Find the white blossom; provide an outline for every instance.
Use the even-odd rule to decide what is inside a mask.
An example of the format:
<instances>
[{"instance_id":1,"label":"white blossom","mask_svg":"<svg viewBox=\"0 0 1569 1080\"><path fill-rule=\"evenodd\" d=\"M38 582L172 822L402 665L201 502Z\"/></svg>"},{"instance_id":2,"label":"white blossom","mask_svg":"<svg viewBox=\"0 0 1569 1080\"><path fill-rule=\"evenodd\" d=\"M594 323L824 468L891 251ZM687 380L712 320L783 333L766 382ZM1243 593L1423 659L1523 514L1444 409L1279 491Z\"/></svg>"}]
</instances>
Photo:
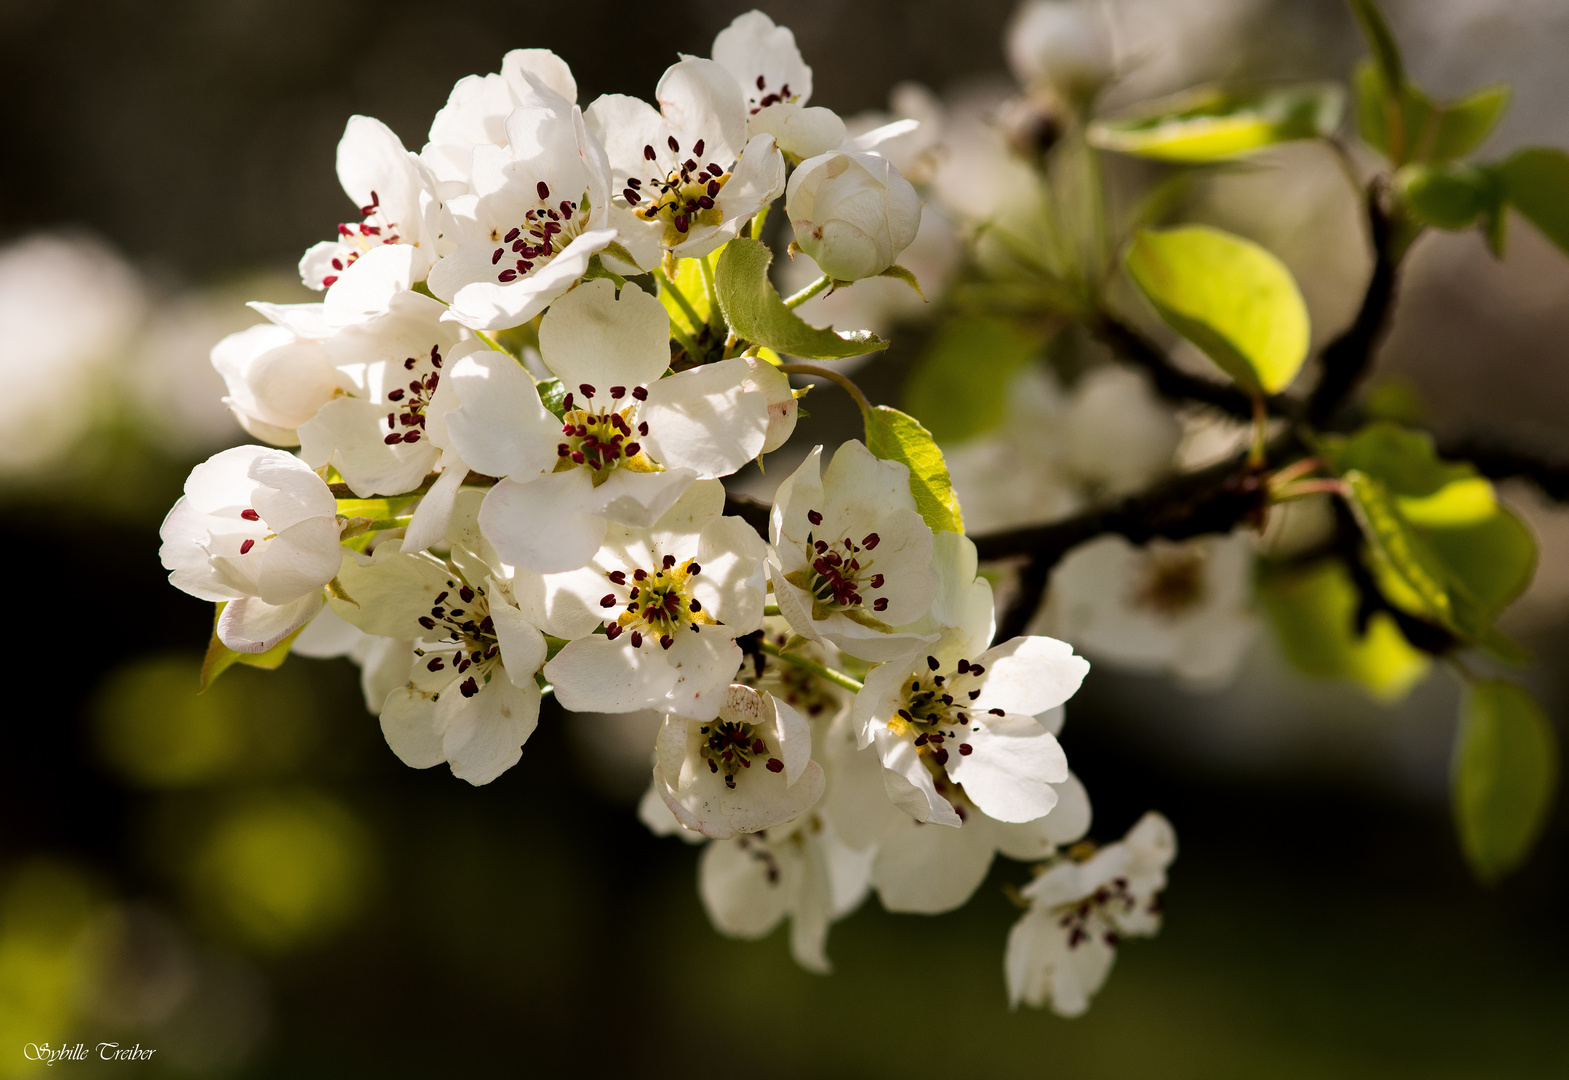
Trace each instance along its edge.
<instances>
[{"instance_id":1,"label":"white blossom","mask_svg":"<svg viewBox=\"0 0 1569 1080\"><path fill-rule=\"evenodd\" d=\"M921 201L913 187L887 159L874 154L834 151L802 162L790 177L785 204L797 244L827 274L836 280L852 281L876 275L889 268L916 238L921 218Z\"/></svg>"},{"instance_id":2,"label":"white blossom","mask_svg":"<svg viewBox=\"0 0 1569 1080\"><path fill-rule=\"evenodd\" d=\"M1115 73L1109 31L1101 12L1084 0L1026 0L1016 12L1007 31L1006 44L1008 60L1018 80L1027 87L1048 86L1072 102L1090 98Z\"/></svg>"},{"instance_id":3,"label":"white blossom","mask_svg":"<svg viewBox=\"0 0 1569 1080\"><path fill-rule=\"evenodd\" d=\"M265 652L304 625L323 605L322 589L338 572L343 555L339 542L342 524L336 515L336 502L325 483L305 463L284 451L258 446L241 446L216 454L191 472L182 495L160 528L160 558L174 586L198 598L225 603L215 633L226 646L238 652Z\"/></svg>"},{"instance_id":4,"label":"white blossom","mask_svg":"<svg viewBox=\"0 0 1569 1080\"><path fill-rule=\"evenodd\" d=\"M358 115L350 118L337 150L337 172L341 185L358 209L360 221L339 224L337 238L312 246L300 261L300 274L305 285L314 289L330 288L365 253L385 245L407 245L413 253L413 280L423 280L436 257L438 202L432 177L417 156L406 151L397 136L381 121Z\"/></svg>"},{"instance_id":5,"label":"white blossom","mask_svg":"<svg viewBox=\"0 0 1569 1080\"><path fill-rule=\"evenodd\" d=\"M772 133L747 137L748 108L744 92L731 73L714 61L688 58L668 68L655 90L660 110L626 95L605 95L593 102L585 116L589 128L604 144L614 175L613 189L629 210L630 226L676 257L702 257L737 235L754 214L784 191L785 165Z\"/></svg>"},{"instance_id":6,"label":"white blossom","mask_svg":"<svg viewBox=\"0 0 1569 1080\"><path fill-rule=\"evenodd\" d=\"M656 740L655 786L673 814L686 827L720 840L779 826L795 819L818 800L824 789L824 771L812 757L811 730L806 720L788 705L768 693L732 683L716 717L700 720L667 715Z\"/></svg>"},{"instance_id":7,"label":"white blossom","mask_svg":"<svg viewBox=\"0 0 1569 1080\"><path fill-rule=\"evenodd\" d=\"M1019 637L987 649L994 622L989 608L972 610L946 627L935 644L920 647L870 671L850 713L862 747L875 744L892 801L916 820L957 827L964 821L951 795L957 784L964 800L998 822L1027 823L1050 813L1058 797L1053 785L1068 779L1066 759L1053 733L1036 718L1059 706L1077 690L1089 667L1066 643L1046 637ZM962 540L946 561L945 580L973 578L974 548L967 540Z\"/></svg>"},{"instance_id":8,"label":"white blossom","mask_svg":"<svg viewBox=\"0 0 1569 1080\"><path fill-rule=\"evenodd\" d=\"M1055 568L1040 625L1052 633L1072 640L1089 655L1135 669L1165 671L1199 687L1224 684L1234 676L1259 627L1251 611L1254 550L1249 537L1239 533L1175 543L1157 540L1138 548L1120 536L1103 536L1075 549Z\"/></svg>"},{"instance_id":9,"label":"white blossom","mask_svg":"<svg viewBox=\"0 0 1569 1080\"><path fill-rule=\"evenodd\" d=\"M812 69L805 64L790 29L778 26L764 13L754 10L736 17L716 38L711 49L712 59L732 74L746 96L748 138L764 133L774 137L780 150L798 161L821 154L839 145L845 136L845 123L830 109L806 106L812 92Z\"/></svg>"},{"instance_id":10,"label":"white blossom","mask_svg":"<svg viewBox=\"0 0 1569 1080\"><path fill-rule=\"evenodd\" d=\"M505 570L477 529L478 493L461 492L449 528L450 556L444 560L427 553L409 554L382 543L371 556L355 554L344 562L340 577L343 598L332 598L333 611L372 637L415 641L407 683L389 692L379 711L383 733L391 749L410 767L426 768L446 761L454 775L476 785L487 784L520 760L521 748L536 727L541 694L536 678L547 652L544 637L510 598Z\"/></svg>"},{"instance_id":11,"label":"white blossom","mask_svg":"<svg viewBox=\"0 0 1569 1080\"><path fill-rule=\"evenodd\" d=\"M315 320L314 333L304 336L280 322L267 322L227 336L211 348L211 364L224 380L229 393L222 400L248 434L278 446L299 445L298 428L314 417L320 408L345 389L325 340L332 335L318 305L289 305L296 326ZM266 315L282 310L272 305L256 305Z\"/></svg>"},{"instance_id":12,"label":"white blossom","mask_svg":"<svg viewBox=\"0 0 1569 1080\"><path fill-rule=\"evenodd\" d=\"M1080 1016L1108 977L1119 941L1132 936L1154 936L1160 925L1159 897L1166 884L1166 869L1176 856L1175 832L1163 816L1153 812L1145 814L1123 840L1105 847L1083 862L1068 858L1054 863L1022 890L1031 908L1010 931L1004 965L1011 1007L1023 1001L1037 1008L1049 1003L1062 1016Z\"/></svg>"},{"instance_id":13,"label":"white blossom","mask_svg":"<svg viewBox=\"0 0 1569 1080\"><path fill-rule=\"evenodd\" d=\"M723 516L724 490L718 481L695 481L659 521L647 529L610 524L602 547L589 565L571 572L541 575L520 572L514 586L519 601L546 632L571 640L544 668L563 706L574 711L625 712L649 707L699 720L717 716L743 658L735 636L752 632L762 623L764 542L739 518Z\"/></svg>"},{"instance_id":14,"label":"white blossom","mask_svg":"<svg viewBox=\"0 0 1569 1080\"><path fill-rule=\"evenodd\" d=\"M500 73L465 76L455 84L444 107L436 113L420 158L436 181L443 199L467 192L475 149L480 146L508 147L507 118L518 108L526 105L571 106L576 102L577 85L568 65L548 49L516 49L505 54Z\"/></svg>"},{"instance_id":15,"label":"white blossom","mask_svg":"<svg viewBox=\"0 0 1569 1080\"><path fill-rule=\"evenodd\" d=\"M916 509L906 465L877 459L858 440L842 444L823 474L820 463L821 447L814 448L800 467L778 487L770 517L770 578L779 608L796 632L818 643L826 640L855 657L876 661L902 655L933 636L902 632L895 629L927 614L938 583L932 565L933 534Z\"/></svg>"},{"instance_id":16,"label":"white blossom","mask_svg":"<svg viewBox=\"0 0 1569 1080\"><path fill-rule=\"evenodd\" d=\"M660 378L669 365L668 316L659 301L631 285L618 293L608 280L583 283L552 306L540 325L541 358L566 390L563 419L548 413L528 372L504 354L476 352L451 370L457 408L445 418L445 432L465 462L485 474L506 478L487 495L480 523L507 563L545 573L584 567L600 548L612 523L635 528L651 528L694 481L728 475L764 451L771 427L770 377L739 357Z\"/></svg>"},{"instance_id":17,"label":"white blossom","mask_svg":"<svg viewBox=\"0 0 1569 1080\"><path fill-rule=\"evenodd\" d=\"M591 258L616 240L616 230L610 226L610 172L603 148L586 132L580 110L563 102L555 106L533 105L516 109L505 119L506 147L479 144L473 153L469 192L449 199L443 208L449 226L444 238L450 247L431 271L428 284L434 295L452 304L444 317L478 330L501 330L527 322L575 284L587 270Z\"/></svg>"}]
</instances>

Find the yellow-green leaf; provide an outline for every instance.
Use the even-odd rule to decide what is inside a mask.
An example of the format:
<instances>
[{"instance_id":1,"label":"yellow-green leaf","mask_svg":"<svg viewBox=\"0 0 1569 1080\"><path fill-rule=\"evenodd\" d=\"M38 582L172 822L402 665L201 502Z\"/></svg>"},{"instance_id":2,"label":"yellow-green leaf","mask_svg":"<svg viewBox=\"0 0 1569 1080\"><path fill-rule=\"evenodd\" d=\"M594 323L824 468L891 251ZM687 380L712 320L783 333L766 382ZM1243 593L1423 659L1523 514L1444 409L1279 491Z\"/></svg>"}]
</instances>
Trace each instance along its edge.
<instances>
[{"instance_id":1,"label":"yellow-green leaf","mask_svg":"<svg viewBox=\"0 0 1569 1080\"><path fill-rule=\"evenodd\" d=\"M240 653L230 649L219 640L215 627L225 605L221 602L216 605L213 631L201 668L198 692L204 692L226 671L236 663L268 670L277 669L287 658L295 640L303 630L303 626L269 650L259 653Z\"/></svg>"},{"instance_id":2,"label":"yellow-green leaf","mask_svg":"<svg viewBox=\"0 0 1569 1080\"><path fill-rule=\"evenodd\" d=\"M1013 321L990 316L964 316L945 323L934 337L905 385L905 404L940 443L951 443L974 437L997 425L1005 415L1008 385L1019 368L1039 352L1044 336Z\"/></svg>"},{"instance_id":3,"label":"yellow-green leaf","mask_svg":"<svg viewBox=\"0 0 1569 1080\"><path fill-rule=\"evenodd\" d=\"M1365 634L1356 634L1357 591L1343 563L1326 560L1305 567L1268 571L1261 577L1258 594L1286 658L1298 669L1312 676L1348 678L1362 685L1378 700L1389 702L1401 700L1432 666L1426 655L1409 645L1388 613L1377 612L1368 621Z\"/></svg>"},{"instance_id":4,"label":"yellow-green leaf","mask_svg":"<svg viewBox=\"0 0 1569 1080\"><path fill-rule=\"evenodd\" d=\"M963 532L962 513L942 454L929 432L911 416L887 406L877 406L865 414L866 445L873 455L881 459L901 462L909 468L911 491L922 517L933 531Z\"/></svg>"},{"instance_id":5,"label":"yellow-green leaf","mask_svg":"<svg viewBox=\"0 0 1569 1080\"><path fill-rule=\"evenodd\" d=\"M1507 84L1498 84L1477 91L1455 102L1444 105L1440 110L1429 151L1425 156L1434 161L1446 161L1461 157L1475 149L1491 132L1508 107L1513 93Z\"/></svg>"},{"instance_id":6,"label":"yellow-green leaf","mask_svg":"<svg viewBox=\"0 0 1569 1080\"><path fill-rule=\"evenodd\" d=\"M1465 229L1479 222L1491 222L1501 210L1504 192L1494 173L1488 170L1461 164L1414 164L1403 167L1396 175L1396 185L1408 207L1420 222L1451 231Z\"/></svg>"},{"instance_id":7,"label":"yellow-green leaf","mask_svg":"<svg viewBox=\"0 0 1569 1080\"><path fill-rule=\"evenodd\" d=\"M836 359L887 349L888 342L865 330L843 333L811 326L786 307L767 276L774 255L762 242L740 237L727 243L716 265L716 293L726 321L739 338L793 356L810 359Z\"/></svg>"},{"instance_id":8,"label":"yellow-green leaf","mask_svg":"<svg viewBox=\"0 0 1569 1080\"><path fill-rule=\"evenodd\" d=\"M1152 159L1200 164L1245 156L1283 142L1318 137L1332 133L1338 127L1344 106L1344 92L1334 84L1313 84L1253 91L1236 91L1213 87L1189 91L1150 103L1124 116L1095 122L1087 131L1089 141L1100 148Z\"/></svg>"},{"instance_id":9,"label":"yellow-green leaf","mask_svg":"<svg viewBox=\"0 0 1569 1080\"><path fill-rule=\"evenodd\" d=\"M1233 379L1254 393L1275 394L1291 385L1307 354L1310 334L1307 308L1291 273L1276 257L1255 243L1210 227L1193 226L1161 231L1140 230L1125 260L1126 271L1167 323L1202 350Z\"/></svg>"},{"instance_id":10,"label":"yellow-green leaf","mask_svg":"<svg viewBox=\"0 0 1569 1080\"><path fill-rule=\"evenodd\" d=\"M1560 150L1547 148L1526 148L1493 168L1502 184L1508 203L1514 207L1562 251L1569 252L1569 155Z\"/></svg>"},{"instance_id":11,"label":"yellow-green leaf","mask_svg":"<svg viewBox=\"0 0 1569 1080\"><path fill-rule=\"evenodd\" d=\"M1419 606L1417 613L1458 631L1444 566L1422 538L1400 514L1393 499L1383 484L1358 470L1350 470L1342 476L1351 494L1350 505L1361 525L1377 563L1404 585Z\"/></svg>"},{"instance_id":12,"label":"yellow-green leaf","mask_svg":"<svg viewBox=\"0 0 1569 1080\"><path fill-rule=\"evenodd\" d=\"M1462 848L1473 870L1483 881L1492 882L1524 863L1545 822L1554 798L1558 771L1558 752L1552 724L1532 696L1518 685L1503 680L1483 680L1470 687L1463 704L1454 757L1453 804Z\"/></svg>"}]
</instances>

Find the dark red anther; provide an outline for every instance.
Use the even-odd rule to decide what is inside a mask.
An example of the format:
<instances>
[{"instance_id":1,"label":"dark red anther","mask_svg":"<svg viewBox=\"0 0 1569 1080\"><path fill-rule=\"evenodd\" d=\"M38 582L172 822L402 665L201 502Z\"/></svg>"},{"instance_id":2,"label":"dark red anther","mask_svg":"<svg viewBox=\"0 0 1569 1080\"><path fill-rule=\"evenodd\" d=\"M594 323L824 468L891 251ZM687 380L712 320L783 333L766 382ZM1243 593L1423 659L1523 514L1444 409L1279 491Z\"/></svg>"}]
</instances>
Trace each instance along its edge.
<instances>
[{"instance_id":1,"label":"dark red anther","mask_svg":"<svg viewBox=\"0 0 1569 1080\"><path fill-rule=\"evenodd\" d=\"M672 134L671 136L667 136L667 144L672 152L679 152L679 144Z\"/></svg>"},{"instance_id":2,"label":"dark red anther","mask_svg":"<svg viewBox=\"0 0 1569 1080\"><path fill-rule=\"evenodd\" d=\"M673 224L677 231L684 233L689 230L690 222L688 215L683 213L675 215L673 219Z\"/></svg>"},{"instance_id":3,"label":"dark red anther","mask_svg":"<svg viewBox=\"0 0 1569 1080\"><path fill-rule=\"evenodd\" d=\"M336 275L331 275L323 278L323 286L330 288L338 279Z\"/></svg>"},{"instance_id":4,"label":"dark red anther","mask_svg":"<svg viewBox=\"0 0 1569 1080\"><path fill-rule=\"evenodd\" d=\"M712 209L715 204L713 199L706 194L698 199L698 206L703 209Z\"/></svg>"},{"instance_id":5,"label":"dark red anther","mask_svg":"<svg viewBox=\"0 0 1569 1080\"><path fill-rule=\"evenodd\" d=\"M673 567L677 561L674 555L666 554L663 558L662 563L663 569L669 569Z\"/></svg>"},{"instance_id":6,"label":"dark red anther","mask_svg":"<svg viewBox=\"0 0 1569 1080\"><path fill-rule=\"evenodd\" d=\"M426 664L428 670L432 672L442 671L445 665L440 656L434 656Z\"/></svg>"},{"instance_id":7,"label":"dark red anther","mask_svg":"<svg viewBox=\"0 0 1569 1080\"><path fill-rule=\"evenodd\" d=\"M939 748L934 755L934 759L939 766L945 765L950 756L949 751L945 748Z\"/></svg>"},{"instance_id":8,"label":"dark red anther","mask_svg":"<svg viewBox=\"0 0 1569 1080\"><path fill-rule=\"evenodd\" d=\"M542 201L549 198L550 192L548 185L543 181L538 181L536 187L538 198Z\"/></svg>"},{"instance_id":9,"label":"dark red anther","mask_svg":"<svg viewBox=\"0 0 1569 1080\"><path fill-rule=\"evenodd\" d=\"M874 532L863 538L862 545L865 549L870 550L874 549L880 541L879 535Z\"/></svg>"},{"instance_id":10,"label":"dark red anther","mask_svg":"<svg viewBox=\"0 0 1569 1080\"><path fill-rule=\"evenodd\" d=\"M698 576L701 572L701 566L695 562L688 565L688 576Z\"/></svg>"},{"instance_id":11,"label":"dark red anther","mask_svg":"<svg viewBox=\"0 0 1569 1080\"><path fill-rule=\"evenodd\" d=\"M649 161L654 161L656 158L656 154L652 145L645 145L644 152L645 159Z\"/></svg>"},{"instance_id":12,"label":"dark red anther","mask_svg":"<svg viewBox=\"0 0 1569 1080\"><path fill-rule=\"evenodd\" d=\"M400 433L395 432L384 437L384 444L389 445L399 444L402 440Z\"/></svg>"},{"instance_id":13,"label":"dark red anther","mask_svg":"<svg viewBox=\"0 0 1569 1080\"><path fill-rule=\"evenodd\" d=\"M637 631L633 631L630 636L631 644L636 648L640 648L643 641L641 633Z\"/></svg>"},{"instance_id":14,"label":"dark red anther","mask_svg":"<svg viewBox=\"0 0 1569 1080\"><path fill-rule=\"evenodd\" d=\"M969 756L973 751L973 747L967 743L963 743L959 745L959 752L961 756Z\"/></svg>"},{"instance_id":15,"label":"dark red anther","mask_svg":"<svg viewBox=\"0 0 1569 1080\"><path fill-rule=\"evenodd\" d=\"M476 695L479 691L479 687L476 679L472 675L460 685L460 690L465 698L470 698Z\"/></svg>"},{"instance_id":16,"label":"dark red anther","mask_svg":"<svg viewBox=\"0 0 1569 1080\"><path fill-rule=\"evenodd\" d=\"M605 635L608 640L614 640L620 636L623 631L622 626L618 623L611 623L606 626L606 631Z\"/></svg>"},{"instance_id":17,"label":"dark red anther","mask_svg":"<svg viewBox=\"0 0 1569 1080\"><path fill-rule=\"evenodd\" d=\"M518 275L517 271L513 269L507 269L498 274L498 280L504 283L509 283L515 280Z\"/></svg>"},{"instance_id":18,"label":"dark red anther","mask_svg":"<svg viewBox=\"0 0 1569 1080\"><path fill-rule=\"evenodd\" d=\"M595 393L595 389L591 384L579 384L579 389L585 398L591 400Z\"/></svg>"},{"instance_id":19,"label":"dark red anther","mask_svg":"<svg viewBox=\"0 0 1569 1080\"><path fill-rule=\"evenodd\" d=\"M247 508L241 512L241 517L246 520L251 521L259 521L259 515L256 510Z\"/></svg>"},{"instance_id":20,"label":"dark red anther","mask_svg":"<svg viewBox=\"0 0 1569 1080\"><path fill-rule=\"evenodd\" d=\"M240 548L240 554L242 555L246 554L251 550L255 543L255 540L248 538L241 543Z\"/></svg>"},{"instance_id":21,"label":"dark red anther","mask_svg":"<svg viewBox=\"0 0 1569 1080\"><path fill-rule=\"evenodd\" d=\"M671 648L674 642L672 637L668 635L663 635L660 639L660 644L663 649L667 650Z\"/></svg>"},{"instance_id":22,"label":"dark red anther","mask_svg":"<svg viewBox=\"0 0 1569 1080\"><path fill-rule=\"evenodd\" d=\"M605 608L609 608L616 605L616 597L612 594L606 594L600 601L600 605Z\"/></svg>"},{"instance_id":23,"label":"dark red anther","mask_svg":"<svg viewBox=\"0 0 1569 1080\"><path fill-rule=\"evenodd\" d=\"M625 452L628 457L635 457L641 450L640 444L635 442L626 444Z\"/></svg>"}]
</instances>

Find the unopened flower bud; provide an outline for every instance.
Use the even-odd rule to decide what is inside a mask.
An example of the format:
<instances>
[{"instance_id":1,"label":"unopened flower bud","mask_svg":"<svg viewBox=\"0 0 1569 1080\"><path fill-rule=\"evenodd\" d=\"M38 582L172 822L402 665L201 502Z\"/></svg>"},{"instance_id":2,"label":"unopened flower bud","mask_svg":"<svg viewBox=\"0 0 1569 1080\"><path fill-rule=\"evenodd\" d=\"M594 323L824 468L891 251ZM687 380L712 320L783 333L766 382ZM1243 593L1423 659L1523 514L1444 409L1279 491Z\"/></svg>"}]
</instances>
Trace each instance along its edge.
<instances>
[{"instance_id":1,"label":"unopened flower bud","mask_svg":"<svg viewBox=\"0 0 1569 1080\"><path fill-rule=\"evenodd\" d=\"M1019 81L1029 87L1048 86L1070 101L1081 102L1093 96L1114 72L1112 49L1105 22L1086 4L1076 0L1028 0L1018 9L1009 28L1006 41L1009 63Z\"/></svg>"},{"instance_id":2,"label":"unopened flower bud","mask_svg":"<svg viewBox=\"0 0 1569 1080\"><path fill-rule=\"evenodd\" d=\"M833 279L851 281L879 274L890 267L916 236L921 218L921 202L912 185L885 159L874 154L834 152L803 161L792 176L787 189L786 208L799 246Z\"/></svg>"}]
</instances>

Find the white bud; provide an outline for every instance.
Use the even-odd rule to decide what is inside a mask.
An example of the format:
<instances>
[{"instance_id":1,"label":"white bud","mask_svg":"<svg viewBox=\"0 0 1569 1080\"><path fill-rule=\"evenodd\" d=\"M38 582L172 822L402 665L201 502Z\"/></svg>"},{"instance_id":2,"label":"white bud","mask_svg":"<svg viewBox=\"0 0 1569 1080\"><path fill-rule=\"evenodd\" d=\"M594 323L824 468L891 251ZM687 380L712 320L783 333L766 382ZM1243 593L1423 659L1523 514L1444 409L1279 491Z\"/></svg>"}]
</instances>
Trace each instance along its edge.
<instances>
[{"instance_id":1,"label":"white bud","mask_svg":"<svg viewBox=\"0 0 1569 1080\"><path fill-rule=\"evenodd\" d=\"M1070 100L1081 101L1093 95L1113 74L1112 48L1105 23L1088 5L1076 0L1028 0L1017 11L1008 30L1006 45L1010 64L1018 80L1027 86L1048 85Z\"/></svg>"},{"instance_id":2,"label":"white bud","mask_svg":"<svg viewBox=\"0 0 1569 1080\"><path fill-rule=\"evenodd\" d=\"M295 336L283 327L264 323L224 338L212 349L212 364L227 383L228 395L224 400L242 426L253 436L276 445L298 445L297 428L314 417L321 406L338 394L337 374L324 344Z\"/></svg>"},{"instance_id":3,"label":"white bud","mask_svg":"<svg viewBox=\"0 0 1569 1080\"><path fill-rule=\"evenodd\" d=\"M911 184L885 159L875 154L833 152L804 161L790 177L785 206L794 230L796 244L833 279L851 281L876 275L889 268L916 236L921 218L921 201Z\"/></svg>"}]
</instances>

